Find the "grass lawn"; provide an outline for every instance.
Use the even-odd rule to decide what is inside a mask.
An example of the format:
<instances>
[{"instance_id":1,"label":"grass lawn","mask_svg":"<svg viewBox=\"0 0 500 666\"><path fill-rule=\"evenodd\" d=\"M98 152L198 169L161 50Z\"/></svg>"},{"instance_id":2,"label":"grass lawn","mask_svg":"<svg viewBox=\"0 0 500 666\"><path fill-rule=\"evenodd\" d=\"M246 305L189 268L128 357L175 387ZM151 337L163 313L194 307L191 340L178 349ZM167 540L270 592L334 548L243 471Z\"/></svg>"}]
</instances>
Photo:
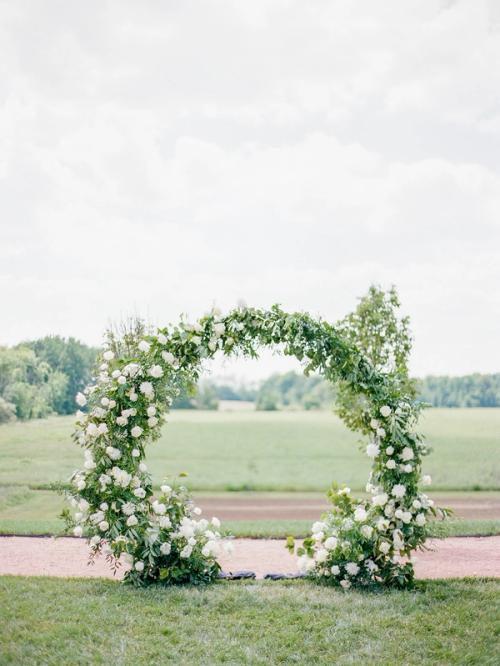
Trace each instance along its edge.
<instances>
[{"instance_id":1,"label":"grass lawn","mask_svg":"<svg viewBox=\"0 0 500 666\"><path fill-rule=\"evenodd\" d=\"M182 665L241 664L406 664L497 664L500 647L500 582L491 580L432 581L419 583L415 591L342 592L303 581L275 582L220 583L207 588L156 588L136 591L112 581L98 580L4 577L0 581L0 631L1 663L43 665L115 664L136 666L173 663Z\"/></svg>"},{"instance_id":2,"label":"grass lawn","mask_svg":"<svg viewBox=\"0 0 500 666\"><path fill-rule=\"evenodd\" d=\"M179 411L173 412L160 440L149 447L148 463L156 485L165 477L184 471L190 473L186 483L193 489L214 490L268 490L323 491L335 480L346 483L354 489L364 489L369 469L369 460L358 449L358 436L348 431L334 415L321 412L212 412ZM500 489L500 409L434 409L423 414L421 426L435 450L426 461L426 471L433 476L433 489ZM54 417L46 420L0 426L0 485L46 486L53 482L66 481L71 472L82 464L82 451L70 441L74 417Z\"/></svg>"}]
</instances>

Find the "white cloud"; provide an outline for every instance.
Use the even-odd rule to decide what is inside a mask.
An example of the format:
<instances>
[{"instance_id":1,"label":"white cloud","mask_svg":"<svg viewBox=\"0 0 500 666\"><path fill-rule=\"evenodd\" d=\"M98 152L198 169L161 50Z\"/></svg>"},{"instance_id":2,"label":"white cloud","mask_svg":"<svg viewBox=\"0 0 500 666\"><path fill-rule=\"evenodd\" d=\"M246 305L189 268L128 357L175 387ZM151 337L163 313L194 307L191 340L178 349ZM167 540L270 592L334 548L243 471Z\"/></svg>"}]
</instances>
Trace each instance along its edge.
<instances>
[{"instance_id":1,"label":"white cloud","mask_svg":"<svg viewBox=\"0 0 500 666\"><path fill-rule=\"evenodd\" d=\"M500 49L494 4L486 2L373 3L355 2L214 2L198 5L149 2L71 3L29 1L2 5L0 143L2 343L58 331L96 343L109 320L136 312L158 322L175 320L182 310L198 315L215 302L227 308L240 298L262 307L276 301L335 320L347 312L372 281L397 285L415 328L415 372L498 371L499 367L500 302L493 288L499 279L500 208L498 72L494 68Z\"/></svg>"}]
</instances>

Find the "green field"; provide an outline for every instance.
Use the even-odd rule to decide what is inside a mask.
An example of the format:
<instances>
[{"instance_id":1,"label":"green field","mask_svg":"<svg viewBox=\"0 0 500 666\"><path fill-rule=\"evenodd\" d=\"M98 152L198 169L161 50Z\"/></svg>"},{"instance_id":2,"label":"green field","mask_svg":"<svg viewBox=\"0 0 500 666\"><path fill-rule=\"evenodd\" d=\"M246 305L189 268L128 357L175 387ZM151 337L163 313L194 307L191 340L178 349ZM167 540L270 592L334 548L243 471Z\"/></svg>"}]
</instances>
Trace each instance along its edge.
<instances>
[{"instance_id":1,"label":"green field","mask_svg":"<svg viewBox=\"0 0 500 666\"><path fill-rule=\"evenodd\" d=\"M138 590L124 587L112 581L39 578L0 577L0 643L2 647L1 663L60 666L68 664L118 664L138 666L149 664L339 664L496 664L500 648L499 615L500 582L491 580L436 581L420 582L415 591L345 592L301 581L279 582L220 583L208 588L153 588Z\"/></svg>"},{"instance_id":2,"label":"green field","mask_svg":"<svg viewBox=\"0 0 500 666\"><path fill-rule=\"evenodd\" d=\"M334 415L322 412L212 412L180 411L172 413L159 441L149 446L148 463L156 485L165 477L175 475L182 471L188 472L187 484L193 489L214 490L264 490L323 491L335 480L346 483L354 489L364 489L369 469L369 460L359 449L359 436L348 431ZM434 450L425 465L425 471L433 476L433 490L500 489L500 409L437 409L426 412L422 417L421 428ZM13 484L43 487L54 482L66 481L73 470L82 464L82 451L70 441L73 425L73 417L54 417L46 420L0 426L0 486Z\"/></svg>"}]
</instances>

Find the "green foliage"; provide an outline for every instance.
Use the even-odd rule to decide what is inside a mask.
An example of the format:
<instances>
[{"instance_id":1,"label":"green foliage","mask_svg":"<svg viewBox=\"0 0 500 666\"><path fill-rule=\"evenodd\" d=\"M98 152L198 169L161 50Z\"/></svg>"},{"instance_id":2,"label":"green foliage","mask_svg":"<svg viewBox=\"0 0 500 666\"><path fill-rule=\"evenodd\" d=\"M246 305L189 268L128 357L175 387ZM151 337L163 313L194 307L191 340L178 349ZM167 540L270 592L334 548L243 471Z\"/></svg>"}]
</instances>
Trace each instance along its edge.
<instances>
[{"instance_id":1,"label":"green foliage","mask_svg":"<svg viewBox=\"0 0 500 666\"><path fill-rule=\"evenodd\" d=\"M8 423L16 419L16 409L14 403L9 402L0 396L0 424Z\"/></svg>"},{"instance_id":2,"label":"green foliage","mask_svg":"<svg viewBox=\"0 0 500 666\"><path fill-rule=\"evenodd\" d=\"M53 371L60 373L58 392L51 397L51 407L57 414L70 414L75 412L75 397L78 392L83 390L90 381L97 356L98 350L88 346L71 337L67 339L57 336L48 336L29 342L23 343L23 347L28 347L34 351L38 358L47 363ZM62 377L66 378L63 386Z\"/></svg>"},{"instance_id":3,"label":"green foliage","mask_svg":"<svg viewBox=\"0 0 500 666\"><path fill-rule=\"evenodd\" d=\"M334 398L334 390L331 384L318 374L306 376L292 371L284 374L274 374L262 383L257 394L256 410L268 411L279 409L318 409L331 406Z\"/></svg>"}]
</instances>

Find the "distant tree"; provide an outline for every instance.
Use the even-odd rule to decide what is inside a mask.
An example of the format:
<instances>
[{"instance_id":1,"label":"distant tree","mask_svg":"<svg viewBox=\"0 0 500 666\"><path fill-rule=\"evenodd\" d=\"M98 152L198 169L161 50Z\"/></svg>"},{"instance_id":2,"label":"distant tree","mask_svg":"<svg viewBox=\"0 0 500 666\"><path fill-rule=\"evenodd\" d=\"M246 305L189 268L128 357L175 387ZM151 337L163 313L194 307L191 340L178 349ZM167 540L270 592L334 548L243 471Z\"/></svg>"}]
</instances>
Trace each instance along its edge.
<instances>
[{"instance_id":1,"label":"distant tree","mask_svg":"<svg viewBox=\"0 0 500 666\"><path fill-rule=\"evenodd\" d=\"M215 387L211 382L202 382L197 388L195 399L196 408L206 410L217 410L219 405L219 401Z\"/></svg>"},{"instance_id":2,"label":"distant tree","mask_svg":"<svg viewBox=\"0 0 500 666\"><path fill-rule=\"evenodd\" d=\"M268 391L259 393L256 403L256 410L261 411L274 411L278 410L279 398L278 394L273 391Z\"/></svg>"},{"instance_id":3,"label":"distant tree","mask_svg":"<svg viewBox=\"0 0 500 666\"><path fill-rule=\"evenodd\" d=\"M0 424L7 423L16 420L16 409L14 404L5 400L4 398L0 397Z\"/></svg>"},{"instance_id":4,"label":"distant tree","mask_svg":"<svg viewBox=\"0 0 500 666\"><path fill-rule=\"evenodd\" d=\"M90 347L71 337L67 339L59 336L47 336L36 340L23 343L21 347L28 347L36 353L37 357L44 361L55 371L63 374L66 378L66 384L63 392L59 391L52 399L52 407L58 414L69 414L75 412L75 396L80 391L90 382L98 353L98 349Z\"/></svg>"}]
</instances>

